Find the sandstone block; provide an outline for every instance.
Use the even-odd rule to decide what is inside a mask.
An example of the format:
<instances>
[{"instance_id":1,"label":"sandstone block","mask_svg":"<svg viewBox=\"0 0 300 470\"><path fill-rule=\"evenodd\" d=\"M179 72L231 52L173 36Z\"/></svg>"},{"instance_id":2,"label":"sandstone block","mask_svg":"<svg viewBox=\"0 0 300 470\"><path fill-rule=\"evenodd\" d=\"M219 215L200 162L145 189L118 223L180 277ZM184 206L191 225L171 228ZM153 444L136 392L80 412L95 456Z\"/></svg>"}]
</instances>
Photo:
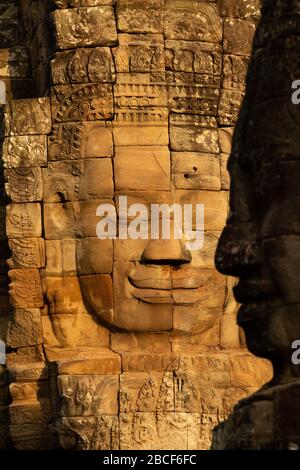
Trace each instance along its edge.
<instances>
[{"instance_id":1,"label":"sandstone block","mask_svg":"<svg viewBox=\"0 0 300 470\"><path fill-rule=\"evenodd\" d=\"M127 33L163 33L163 21L164 15L163 8L164 4L163 0L118 0L116 7L117 7L116 11L118 30Z\"/></svg>"},{"instance_id":2,"label":"sandstone block","mask_svg":"<svg viewBox=\"0 0 300 470\"><path fill-rule=\"evenodd\" d=\"M94 121L110 119L113 117L113 104L112 85L107 83L101 84L65 85L58 85L52 88L51 104L54 124L55 123L86 121Z\"/></svg>"},{"instance_id":3,"label":"sandstone block","mask_svg":"<svg viewBox=\"0 0 300 470\"><path fill-rule=\"evenodd\" d=\"M11 250L11 257L7 261L8 265L11 269L14 268L40 268L45 266L45 255L44 240L40 238L20 238L16 239L9 239L9 246Z\"/></svg>"},{"instance_id":4,"label":"sandstone block","mask_svg":"<svg viewBox=\"0 0 300 470\"><path fill-rule=\"evenodd\" d=\"M115 182L117 190L168 190L170 187L170 155L167 147L136 147L120 147L116 148L116 155L114 160ZM145 182L144 178L144 174L148 174Z\"/></svg>"},{"instance_id":5,"label":"sandstone block","mask_svg":"<svg viewBox=\"0 0 300 470\"><path fill-rule=\"evenodd\" d=\"M31 167L24 168L18 169L17 168L5 170L4 172L5 180L6 178L5 188L7 196L14 202L32 202L41 201L43 197L43 190L42 173L41 168Z\"/></svg>"},{"instance_id":6,"label":"sandstone block","mask_svg":"<svg viewBox=\"0 0 300 470\"><path fill-rule=\"evenodd\" d=\"M167 0L165 7L166 9L164 31L167 39L174 39L206 42L217 43L221 42L222 36L222 26L220 17L216 5L211 3L201 2L197 0Z\"/></svg>"},{"instance_id":7,"label":"sandstone block","mask_svg":"<svg viewBox=\"0 0 300 470\"><path fill-rule=\"evenodd\" d=\"M71 417L74 416L98 416L102 414L112 415L117 414L118 408L117 397L118 399L118 376L85 375L73 376L62 375L57 377L58 387L58 393L61 400L58 411L63 416Z\"/></svg>"},{"instance_id":8,"label":"sandstone block","mask_svg":"<svg viewBox=\"0 0 300 470\"><path fill-rule=\"evenodd\" d=\"M28 402L20 402L14 403L9 406L9 413L10 421L11 425L39 424L48 423L51 421L52 415L51 401L48 399L40 399L34 401L32 400Z\"/></svg>"},{"instance_id":9,"label":"sandstone block","mask_svg":"<svg viewBox=\"0 0 300 470\"><path fill-rule=\"evenodd\" d=\"M61 160L70 160L90 158L109 157L113 157L113 141L110 123L106 122L89 123L85 122L81 123L69 123L54 125L48 141L49 151L48 156L50 161Z\"/></svg>"},{"instance_id":10,"label":"sandstone block","mask_svg":"<svg viewBox=\"0 0 300 470\"><path fill-rule=\"evenodd\" d=\"M251 21L239 19L225 18L224 21L224 52L226 53L240 55L250 55L251 53L252 44L255 31L255 23Z\"/></svg>"},{"instance_id":11,"label":"sandstone block","mask_svg":"<svg viewBox=\"0 0 300 470\"><path fill-rule=\"evenodd\" d=\"M5 108L5 135L16 136L21 136L49 134L51 130L51 116L50 101L48 97L43 98L21 99L14 99L7 104Z\"/></svg>"},{"instance_id":12,"label":"sandstone block","mask_svg":"<svg viewBox=\"0 0 300 470\"><path fill-rule=\"evenodd\" d=\"M163 36L160 34L149 34L145 35L141 34L118 34L119 46L113 50L114 57L116 65L116 69L118 73L128 73L165 72L165 67L164 47Z\"/></svg>"},{"instance_id":13,"label":"sandstone block","mask_svg":"<svg viewBox=\"0 0 300 470\"><path fill-rule=\"evenodd\" d=\"M74 238L75 236L79 238L90 237L96 237L96 229L97 225L100 220L96 213L98 206L102 204L110 204L114 205L113 200L107 199L97 199L93 200L67 202L63 204L59 203L54 204L50 203L44 204L44 210L45 238L48 239Z\"/></svg>"},{"instance_id":14,"label":"sandstone block","mask_svg":"<svg viewBox=\"0 0 300 470\"><path fill-rule=\"evenodd\" d=\"M97 6L95 7L85 7L77 9L67 9L57 10L53 13L53 17L56 36L56 41L58 49L68 49L87 46L111 46L117 43L117 35L114 11L112 7L108 6Z\"/></svg>"},{"instance_id":15,"label":"sandstone block","mask_svg":"<svg viewBox=\"0 0 300 470\"><path fill-rule=\"evenodd\" d=\"M220 192L216 191L205 191L183 190L176 190L175 195L175 199L177 203L184 204L204 204L204 224L205 230L211 231L215 231L222 230L225 224L228 209L228 205L226 193L224 191Z\"/></svg>"},{"instance_id":16,"label":"sandstone block","mask_svg":"<svg viewBox=\"0 0 300 470\"><path fill-rule=\"evenodd\" d=\"M54 85L77 83L79 84L92 82L90 83L111 83L115 81L115 68L110 48L106 47L96 47L98 48L84 49L77 49L74 51L67 51L56 53L50 64L51 68L52 81Z\"/></svg>"},{"instance_id":17,"label":"sandstone block","mask_svg":"<svg viewBox=\"0 0 300 470\"><path fill-rule=\"evenodd\" d=\"M170 130L170 135L171 149L175 151L187 151L205 153L219 153L218 137L218 130L204 129L195 125L179 125L171 123Z\"/></svg>"},{"instance_id":18,"label":"sandstone block","mask_svg":"<svg viewBox=\"0 0 300 470\"><path fill-rule=\"evenodd\" d=\"M41 317L39 309L18 309L13 312L12 318L9 322L6 341L8 346L12 348L41 344L43 340L42 335L41 321Z\"/></svg>"},{"instance_id":19,"label":"sandstone block","mask_svg":"<svg viewBox=\"0 0 300 470\"><path fill-rule=\"evenodd\" d=\"M46 169L43 169L44 193L44 200L47 202L60 202L85 199L95 199L103 197L113 198L113 191L114 187L113 183L112 164L111 159L105 158L97 159L89 159L73 162L60 162L50 163Z\"/></svg>"},{"instance_id":20,"label":"sandstone block","mask_svg":"<svg viewBox=\"0 0 300 470\"><path fill-rule=\"evenodd\" d=\"M109 273L112 272L113 254L113 244L112 240L101 240L97 238L85 238L83 239L46 240L46 248L47 262L45 272L47 276L68 276L83 275Z\"/></svg>"},{"instance_id":21,"label":"sandstone block","mask_svg":"<svg viewBox=\"0 0 300 470\"><path fill-rule=\"evenodd\" d=\"M10 301L13 306L18 309L36 308L43 307L43 300L40 277L38 269L13 269L9 271L9 277L11 281L9 288Z\"/></svg>"},{"instance_id":22,"label":"sandstone block","mask_svg":"<svg viewBox=\"0 0 300 470\"><path fill-rule=\"evenodd\" d=\"M172 168L173 182L176 188L181 189L201 189L220 190L221 188L220 175L220 164L219 157L215 155L185 152L172 152Z\"/></svg>"},{"instance_id":23,"label":"sandstone block","mask_svg":"<svg viewBox=\"0 0 300 470\"><path fill-rule=\"evenodd\" d=\"M4 140L3 149L3 159L5 168L16 168L20 169L23 168L45 166L47 162L47 140L46 136L17 136L15 137L8 137Z\"/></svg>"},{"instance_id":24,"label":"sandstone block","mask_svg":"<svg viewBox=\"0 0 300 470\"><path fill-rule=\"evenodd\" d=\"M81 347L76 349L64 348L46 348L46 356L50 363L51 361L52 373L63 375L106 375L114 376L121 373L121 360L120 356L114 353L106 347L106 348L96 347L98 348ZM109 343L109 339L107 335L107 347Z\"/></svg>"},{"instance_id":25,"label":"sandstone block","mask_svg":"<svg viewBox=\"0 0 300 470\"><path fill-rule=\"evenodd\" d=\"M21 238L37 238L41 237L42 230L41 223L41 209L40 204L36 203L21 203L19 204L11 204L6 207L6 233L9 239L10 238L16 239Z\"/></svg>"},{"instance_id":26,"label":"sandstone block","mask_svg":"<svg viewBox=\"0 0 300 470\"><path fill-rule=\"evenodd\" d=\"M46 348L57 348L61 347L66 348L78 348L83 347L87 344L91 347L107 346L107 332L93 320L92 315L82 315L56 314L54 315L42 315L43 338L43 342Z\"/></svg>"}]
</instances>

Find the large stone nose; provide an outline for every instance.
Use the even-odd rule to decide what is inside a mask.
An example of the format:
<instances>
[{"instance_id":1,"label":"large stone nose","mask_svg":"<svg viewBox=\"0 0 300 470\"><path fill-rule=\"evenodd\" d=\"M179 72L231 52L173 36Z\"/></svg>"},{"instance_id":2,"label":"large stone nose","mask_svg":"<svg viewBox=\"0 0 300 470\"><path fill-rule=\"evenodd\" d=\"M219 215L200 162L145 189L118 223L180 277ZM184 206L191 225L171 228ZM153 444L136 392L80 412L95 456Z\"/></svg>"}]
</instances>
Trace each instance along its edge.
<instances>
[{"instance_id":1,"label":"large stone nose","mask_svg":"<svg viewBox=\"0 0 300 470\"><path fill-rule=\"evenodd\" d=\"M257 243L255 227L250 223L233 223L227 225L222 232L215 255L215 263L217 270L223 274L227 275L240 277L248 271L260 265L262 261L261 256L261 251L258 243Z\"/></svg>"},{"instance_id":2,"label":"large stone nose","mask_svg":"<svg viewBox=\"0 0 300 470\"><path fill-rule=\"evenodd\" d=\"M142 255L142 261L146 263L153 264L162 264L179 265L191 262L191 255L189 251L185 249L183 243L179 240L151 240L145 249Z\"/></svg>"},{"instance_id":3,"label":"large stone nose","mask_svg":"<svg viewBox=\"0 0 300 470\"><path fill-rule=\"evenodd\" d=\"M191 262L191 254L186 248L182 240L174 236L174 224L171 220L170 229L170 235L169 239L165 239L161 238L157 239L151 239L142 254L141 260L145 263L154 264L160 264L179 265Z\"/></svg>"}]
</instances>

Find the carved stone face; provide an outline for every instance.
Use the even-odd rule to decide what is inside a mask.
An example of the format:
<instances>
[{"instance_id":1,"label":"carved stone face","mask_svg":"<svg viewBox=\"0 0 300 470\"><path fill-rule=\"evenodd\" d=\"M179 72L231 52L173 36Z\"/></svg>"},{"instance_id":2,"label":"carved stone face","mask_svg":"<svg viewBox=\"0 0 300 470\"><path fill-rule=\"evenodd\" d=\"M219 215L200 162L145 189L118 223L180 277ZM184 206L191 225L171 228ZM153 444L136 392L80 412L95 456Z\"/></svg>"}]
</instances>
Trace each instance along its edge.
<instances>
[{"instance_id":1,"label":"carved stone face","mask_svg":"<svg viewBox=\"0 0 300 470\"><path fill-rule=\"evenodd\" d=\"M198 171L192 155L184 155L184 163L179 153L171 155L167 145L168 129L166 124L152 125L125 126L118 124L91 123L72 131L76 142L76 133L81 133L80 161L52 162L44 174L45 219L47 268L47 294L51 313L88 313L103 326L131 331L160 331L175 330L200 333L214 325L222 310L225 292L225 281L213 268L213 255L218 236L218 231L224 222L227 204L225 193L184 189L193 183L186 180ZM127 196L127 227L134 221L129 208L134 204L143 204L148 210L149 219L151 214L150 205L158 204L191 204L194 210L197 204L204 204L206 221L205 249L192 251L187 250L185 235L178 239L174 239L174 222L172 214L164 222L170 223L171 237L167 239L151 239L151 220L147 239L121 239L118 232L116 239L99 240L96 235L96 227L100 220L96 213L100 204L110 204L116 208L118 225L120 211L119 196ZM213 170L217 157L203 154L203 164L209 164ZM66 134L70 144L68 125L56 131L62 138ZM56 140L53 136L50 148L50 159L56 154ZM147 145L152 140L161 145ZM66 302L66 296L71 296L70 303ZM57 278L63 274L63 281Z\"/></svg>"},{"instance_id":2,"label":"carved stone face","mask_svg":"<svg viewBox=\"0 0 300 470\"><path fill-rule=\"evenodd\" d=\"M106 326L120 328L129 331L166 331L175 328L179 329L183 318L192 316L198 333L212 326L218 316L218 309L222 304L223 280L212 270L203 270L204 265L211 262L214 243L218 237L211 235L211 252L188 251L183 236L180 240L173 237L174 220L164 220L160 223L170 223L171 239L151 239L150 204L158 204L189 203L195 205L199 196L196 191L178 190L172 185L171 164L171 156L167 146L117 146L112 161L104 158L95 162L102 167L97 171L94 161L94 170L84 171L83 177L87 188L93 186L99 190L101 183L111 183L105 195L107 199L85 202L79 219L81 223L88 225L91 236L100 219L95 216L98 205L104 202L113 204L118 215L117 224L120 216L119 196L127 196L127 208L128 226L135 221L129 208L134 204L143 204L148 210L148 239L121 239L118 231L116 240L100 240L96 238L88 238L78 241L76 245L76 261L80 287L86 310ZM93 130L87 140L91 146L93 140L97 143L100 136L93 136ZM127 129L118 129L120 138L125 137ZM144 133L154 131L145 127ZM155 132L162 132L159 126Z\"/></svg>"},{"instance_id":3,"label":"carved stone face","mask_svg":"<svg viewBox=\"0 0 300 470\"><path fill-rule=\"evenodd\" d=\"M246 96L233 142L233 149L229 161L229 169L231 177L231 186L230 215L220 240L216 256L216 263L219 271L239 277L239 283L234 289L236 299L242 304L238 316L238 324L244 328L249 349L255 354L272 359L275 368L289 367L292 342L300 337L300 329L298 320L300 295L299 265L300 193L299 179L300 173L299 150L299 107L292 104L292 82L296 78L299 65L296 56L299 41L290 39L270 41L267 52L259 42L263 35L264 22L259 28L250 69Z\"/></svg>"},{"instance_id":4,"label":"carved stone face","mask_svg":"<svg viewBox=\"0 0 300 470\"><path fill-rule=\"evenodd\" d=\"M206 271L201 268L205 262L200 251L188 251L183 238L175 240L172 236L174 225L170 219L171 239L150 240L116 239L114 242L95 240L95 247L87 246L77 252L77 259L80 264L84 262L93 265L98 244L100 254L109 248L111 254L113 244L113 282L111 287L110 275L80 276L80 285L85 301L86 308L109 325L132 331L151 331L172 330L174 321L180 328L180 317L194 316L198 329L204 330L213 325L218 315L218 307L220 307L220 296L213 296L223 289L222 280L211 270ZM127 194L129 203L142 204L149 207L150 203L161 203L163 199L171 203L174 195L167 189L170 184L169 176L164 178L164 168L167 174L168 165L164 167L151 162L153 173L157 173L157 186L165 184L165 191L146 191L147 186L152 189L150 169L147 179L143 180L142 175L146 165L141 156L138 156L132 172L132 186ZM192 198L186 190L177 195L183 200ZM144 185L145 191L132 191L139 181ZM115 158L122 166L122 150ZM127 163L128 180L129 182L131 165ZM129 223L134 223L129 214ZM159 152L163 152L163 148L156 154L159 160ZM199 305L202 301L202 313ZM163 219L162 223L169 222ZM109 300L110 305L106 307Z\"/></svg>"}]
</instances>

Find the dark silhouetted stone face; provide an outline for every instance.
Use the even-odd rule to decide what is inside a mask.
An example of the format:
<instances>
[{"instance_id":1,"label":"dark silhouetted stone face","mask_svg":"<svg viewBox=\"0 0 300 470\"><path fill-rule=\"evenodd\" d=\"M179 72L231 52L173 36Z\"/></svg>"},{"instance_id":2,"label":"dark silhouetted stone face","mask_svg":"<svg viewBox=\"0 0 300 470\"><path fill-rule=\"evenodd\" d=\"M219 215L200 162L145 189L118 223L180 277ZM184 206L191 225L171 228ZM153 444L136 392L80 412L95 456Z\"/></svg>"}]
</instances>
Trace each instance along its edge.
<instances>
[{"instance_id":1,"label":"dark silhouetted stone face","mask_svg":"<svg viewBox=\"0 0 300 470\"><path fill-rule=\"evenodd\" d=\"M294 341L300 339L300 279L299 275L300 259L300 108L297 102L297 93L300 65L299 51L300 11L298 2L279 1L265 2L260 23L257 28L248 73L246 92L233 139L232 150L228 163L231 182L229 219L220 239L216 254L216 265L219 271L239 278L239 283L234 287L235 299L242 304L238 313L238 324L244 329L248 348L254 354L271 360L274 368L274 378L265 388L240 405L228 421L215 430L214 448L272 448L285 449L294 444L300 446L300 426L293 420L288 429L284 424L283 415L287 421L289 414L299 414L298 398L300 368L292 359ZM234 436L237 427L242 427L241 436ZM263 420L268 420L268 425L263 424Z\"/></svg>"}]
</instances>

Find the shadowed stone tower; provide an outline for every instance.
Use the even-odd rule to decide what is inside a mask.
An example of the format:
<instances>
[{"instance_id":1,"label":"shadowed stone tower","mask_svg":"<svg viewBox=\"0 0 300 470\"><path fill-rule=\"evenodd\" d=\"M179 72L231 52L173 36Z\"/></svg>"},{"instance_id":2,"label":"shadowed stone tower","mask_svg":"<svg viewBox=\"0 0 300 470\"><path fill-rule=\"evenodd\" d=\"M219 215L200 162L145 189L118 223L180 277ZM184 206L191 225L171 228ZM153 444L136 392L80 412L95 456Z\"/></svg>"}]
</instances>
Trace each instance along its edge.
<instances>
[{"instance_id":1,"label":"shadowed stone tower","mask_svg":"<svg viewBox=\"0 0 300 470\"><path fill-rule=\"evenodd\" d=\"M257 30L249 69L245 99L241 110L233 140L233 146L228 165L231 177L230 216L221 237L216 256L216 263L220 272L239 277L239 283L234 289L236 299L243 304L238 313L238 324L243 328L249 350L257 356L267 358L272 362L274 371L273 379L259 391L239 404L229 419L215 430L213 448L256 449L277 449L300 448L300 427L299 422L300 398L299 366L292 363L292 343L300 338L300 324L299 231L300 225L299 188L300 164L299 159L300 137L299 129L300 117L300 108L292 102L292 83L299 78L300 64L299 53L300 1L264 1L261 20Z\"/></svg>"},{"instance_id":2,"label":"shadowed stone tower","mask_svg":"<svg viewBox=\"0 0 300 470\"><path fill-rule=\"evenodd\" d=\"M229 182L226 167L233 130L243 96L247 65L259 12L259 2L239 0L206 1L194 0L25 0L0 2L0 78L5 81L9 102L2 110L2 187L0 213L7 226L1 232L0 334L6 344L7 355L0 379L0 415L1 445L22 449L61 448L68 449L204 449L210 448L212 429L228 416L236 402L257 390L269 378L269 363L252 356L245 347L244 338L236 324L236 305L231 292L233 280L218 273L214 266L214 252L227 215ZM205 205L205 245L201 251L188 251L184 239L156 240L97 239L97 207L104 202L118 206L119 196L127 196L129 204L136 203L201 203Z\"/></svg>"}]
</instances>

